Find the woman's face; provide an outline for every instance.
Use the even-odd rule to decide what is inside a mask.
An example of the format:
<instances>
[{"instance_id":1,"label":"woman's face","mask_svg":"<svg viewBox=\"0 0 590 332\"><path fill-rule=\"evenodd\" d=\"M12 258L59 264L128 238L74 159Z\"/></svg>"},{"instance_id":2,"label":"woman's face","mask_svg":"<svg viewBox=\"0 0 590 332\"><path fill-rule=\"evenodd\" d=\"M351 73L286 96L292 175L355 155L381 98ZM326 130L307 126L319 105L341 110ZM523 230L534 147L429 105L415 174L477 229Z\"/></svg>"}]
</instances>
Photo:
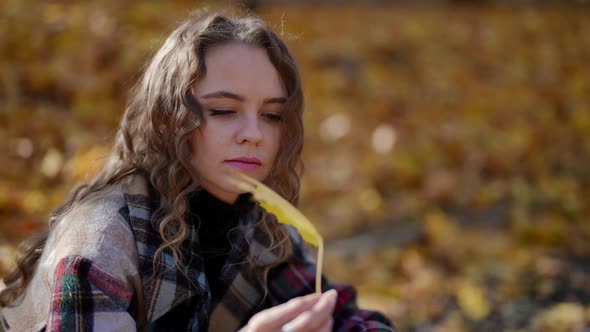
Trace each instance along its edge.
<instances>
[{"instance_id":1,"label":"woman's face","mask_svg":"<svg viewBox=\"0 0 590 332\"><path fill-rule=\"evenodd\" d=\"M193 92L203 109L204 123L193 133L192 144L193 154L191 162L197 172L201 186L220 199L230 203L234 202L241 191L227 181L228 169L235 168L260 181L264 180L270 173L279 149L281 114L287 95L278 73L268 58L264 49L237 43L230 43L209 48L205 54L206 75L193 87Z\"/></svg>"}]
</instances>

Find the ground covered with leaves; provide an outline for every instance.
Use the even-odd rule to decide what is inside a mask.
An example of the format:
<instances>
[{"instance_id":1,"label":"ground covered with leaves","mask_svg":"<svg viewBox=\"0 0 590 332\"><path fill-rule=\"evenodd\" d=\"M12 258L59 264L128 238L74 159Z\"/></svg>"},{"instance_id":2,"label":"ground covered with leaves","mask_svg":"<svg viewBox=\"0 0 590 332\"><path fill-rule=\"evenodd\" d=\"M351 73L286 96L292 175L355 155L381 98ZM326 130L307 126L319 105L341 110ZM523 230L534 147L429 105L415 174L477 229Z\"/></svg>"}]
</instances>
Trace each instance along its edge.
<instances>
[{"instance_id":1,"label":"ground covered with leaves","mask_svg":"<svg viewBox=\"0 0 590 332\"><path fill-rule=\"evenodd\" d=\"M263 7L256 10L288 43L301 66L306 98L306 127L305 164L301 208L328 239L326 270L332 280L356 284L362 305L384 311L402 331L581 331L590 325L590 64L590 7L572 6L520 7L471 6L467 7ZM48 212L64 200L72 185L87 178L101 165L122 112L127 93L146 62L173 27L195 4L189 1L45 2L5 0L0 6L0 274L9 267L19 240L46 224Z\"/></svg>"}]
</instances>

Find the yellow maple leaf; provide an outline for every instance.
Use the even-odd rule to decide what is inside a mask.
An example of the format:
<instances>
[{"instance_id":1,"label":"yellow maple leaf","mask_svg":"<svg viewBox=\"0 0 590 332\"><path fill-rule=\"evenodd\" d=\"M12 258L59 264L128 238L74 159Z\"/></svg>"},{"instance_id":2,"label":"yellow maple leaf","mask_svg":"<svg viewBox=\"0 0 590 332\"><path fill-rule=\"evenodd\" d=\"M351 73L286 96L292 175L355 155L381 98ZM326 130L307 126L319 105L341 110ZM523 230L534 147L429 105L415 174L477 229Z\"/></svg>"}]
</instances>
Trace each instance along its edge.
<instances>
[{"instance_id":1,"label":"yellow maple leaf","mask_svg":"<svg viewBox=\"0 0 590 332\"><path fill-rule=\"evenodd\" d=\"M321 294L321 278L324 247L323 239L313 224L296 208L290 203L270 188L258 181L242 173L238 173L237 179L231 178L232 182L241 189L251 193L264 209L276 216L279 222L290 225L296 228L301 235L304 241L318 248L318 258L316 264L316 292Z\"/></svg>"}]
</instances>

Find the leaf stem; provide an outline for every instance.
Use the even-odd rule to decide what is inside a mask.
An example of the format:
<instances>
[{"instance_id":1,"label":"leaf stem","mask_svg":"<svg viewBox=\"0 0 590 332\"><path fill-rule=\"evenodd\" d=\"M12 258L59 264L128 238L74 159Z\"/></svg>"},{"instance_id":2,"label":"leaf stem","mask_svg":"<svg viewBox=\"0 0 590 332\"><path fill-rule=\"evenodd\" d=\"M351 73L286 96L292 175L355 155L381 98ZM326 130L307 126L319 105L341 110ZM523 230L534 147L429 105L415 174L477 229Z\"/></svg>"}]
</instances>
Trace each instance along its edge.
<instances>
[{"instance_id":1,"label":"leaf stem","mask_svg":"<svg viewBox=\"0 0 590 332\"><path fill-rule=\"evenodd\" d=\"M319 240L318 251L318 257L316 265L316 293L321 294L322 292L322 271L324 252L324 243L322 239L320 242Z\"/></svg>"}]
</instances>

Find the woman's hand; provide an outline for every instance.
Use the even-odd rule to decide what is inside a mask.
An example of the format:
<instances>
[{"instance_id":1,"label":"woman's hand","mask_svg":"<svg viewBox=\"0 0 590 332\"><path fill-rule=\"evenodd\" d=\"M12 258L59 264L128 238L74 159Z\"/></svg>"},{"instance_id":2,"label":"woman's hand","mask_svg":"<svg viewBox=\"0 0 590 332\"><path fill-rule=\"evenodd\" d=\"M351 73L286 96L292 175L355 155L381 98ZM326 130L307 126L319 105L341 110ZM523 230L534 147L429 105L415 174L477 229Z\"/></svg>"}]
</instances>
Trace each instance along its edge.
<instances>
[{"instance_id":1,"label":"woman's hand","mask_svg":"<svg viewBox=\"0 0 590 332\"><path fill-rule=\"evenodd\" d=\"M247 332L255 332L300 331L316 331L325 332L332 331L333 322L332 315L335 306L337 295L336 290L330 290L320 295L315 293L301 297L294 298L285 303L262 311L254 315L243 330Z\"/></svg>"}]
</instances>

